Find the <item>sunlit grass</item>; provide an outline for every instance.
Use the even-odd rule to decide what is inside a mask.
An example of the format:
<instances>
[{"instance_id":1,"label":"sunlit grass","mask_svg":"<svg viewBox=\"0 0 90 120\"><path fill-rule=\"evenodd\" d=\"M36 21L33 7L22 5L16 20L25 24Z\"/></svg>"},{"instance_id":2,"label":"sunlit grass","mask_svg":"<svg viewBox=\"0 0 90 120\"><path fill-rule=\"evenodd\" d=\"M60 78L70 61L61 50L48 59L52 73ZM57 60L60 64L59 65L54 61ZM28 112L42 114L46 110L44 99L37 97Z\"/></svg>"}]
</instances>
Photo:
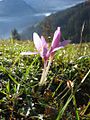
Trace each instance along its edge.
<instances>
[{"instance_id":1,"label":"sunlit grass","mask_svg":"<svg viewBox=\"0 0 90 120\"><path fill-rule=\"evenodd\" d=\"M36 120L41 120L41 116L43 119L50 120L66 120L64 119L71 120L80 120L78 119L86 120L84 119L89 120L90 116L90 88L90 72L89 74L90 66L90 43L83 43L81 47L80 44L71 44L61 49L55 54L55 58L52 63L49 71L47 80L47 84L41 87L38 86L40 79L43 67L43 62L40 57L39 55L26 56L22 56L19 54L23 51L34 51L34 46L32 41L24 41L6 40L8 41L1 40L0 43L0 114L1 120L6 119L18 119L29 120L27 119ZM67 81L71 81L74 83L74 87L67 86ZM82 82L83 79L85 79L83 83Z\"/></svg>"}]
</instances>

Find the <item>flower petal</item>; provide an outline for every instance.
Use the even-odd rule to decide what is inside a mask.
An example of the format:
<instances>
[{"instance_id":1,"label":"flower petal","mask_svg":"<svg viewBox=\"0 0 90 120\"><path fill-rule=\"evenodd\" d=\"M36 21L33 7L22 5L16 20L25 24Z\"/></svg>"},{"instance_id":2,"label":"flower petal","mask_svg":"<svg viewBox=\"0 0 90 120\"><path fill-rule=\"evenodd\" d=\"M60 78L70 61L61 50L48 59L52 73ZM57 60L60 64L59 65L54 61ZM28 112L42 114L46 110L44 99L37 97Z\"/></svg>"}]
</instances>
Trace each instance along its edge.
<instances>
[{"instance_id":1,"label":"flower petal","mask_svg":"<svg viewBox=\"0 0 90 120\"><path fill-rule=\"evenodd\" d=\"M38 52L21 52L20 55L31 55L40 54Z\"/></svg>"},{"instance_id":2,"label":"flower petal","mask_svg":"<svg viewBox=\"0 0 90 120\"><path fill-rule=\"evenodd\" d=\"M58 27L54 34L53 40L51 46L52 49L57 48L55 47L59 47L60 40L61 34L60 27Z\"/></svg>"},{"instance_id":3,"label":"flower petal","mask_svg":"<svg viewBox=\"0 0 90 120\"><path fill-rule=\"evenodd\" d=\"M52 53L64 47L62 46L55 48L50 52Z\"/></svg>"},{"instance_id":4,"label":"flower petal","mask_svg":"<svg viewBox=\"0 0 90 120\"><path fill-rule=\"evenodd\" d=\"M43 58L45 58L48 50L48 45L44 37L42 36L41 35L42 46L41 50L38 52L40 52L40 56Z\"/></svg>"},{"instance_id":5,"label":"flower petal","mask_svg":"<svg viewBox=\"0 0 90 120\"><path fill-rule=\"evenodd\" d=\"M65 46L70 43L70 40L65 40L61 42L60 45L61 46Z\"/></svg>"},{"instance_id":6,"label":"flower petal","mask_svg":"<svg viewBox=\"0 0 90 120\"><path fill-rule=\"evenodd\" d=\"M42 36L41 35L42 46L46 48L48 48L48 45L44 37Z\"/></svg>"},{"instance_id":7,"label":"flower petal","mask_svg":"<svg viewBox=\"0 0 90 120\"><path fill-rule=\"evenodd\" d=\"M47 48L43 47L42 50L41 52L40 50L40 56L43 58L45 58L47 53Z\"/></svg>"},{"instance_id":8,"label":"flower petal","mask_svg":"<svg viewBox=\"0 0 90 120\"><path fill-rule=\"evenodd\" d=\"M42 43L41 39L38 35L38 34L34 32L33 35L33 39L35 46L38 51L40 51L40 50L42 47Z\"/></svg>"},{"instance_id":9,"label":"flower petal","mask_svg":"<svg viewBox=\"0 0 90 120\"><path fill-rule=\"evenodd\" d=\"M61 42L59 46L60 47L54 48L51 52L51 53L56 51L62 48L64 48L64 46L66 46L69 42L70 44L70 40L65 40Z\"/></svg>"}]
</instances>

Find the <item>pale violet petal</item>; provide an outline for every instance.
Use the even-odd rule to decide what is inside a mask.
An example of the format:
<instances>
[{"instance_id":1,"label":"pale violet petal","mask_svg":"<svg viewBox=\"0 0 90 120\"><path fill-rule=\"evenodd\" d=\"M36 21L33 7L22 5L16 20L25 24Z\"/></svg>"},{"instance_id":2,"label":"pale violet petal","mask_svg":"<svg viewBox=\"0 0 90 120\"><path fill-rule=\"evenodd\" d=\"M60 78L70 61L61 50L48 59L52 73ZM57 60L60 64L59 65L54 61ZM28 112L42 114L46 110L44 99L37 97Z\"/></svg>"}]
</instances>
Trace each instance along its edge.
<instances>
[{"instance_id":1,"label":"pale violet petal","mask_svg":"<svg viewBox=\"0 0 90 120\"><path fill-rule=\"evenodd\" d=\"M21 52L20 55L31 55L40 54L38 52Z\"/></svg>"},{"instance_id":2,"label":"pale violet petal","mask_svg":"<svg viewBox=\"0 0 90 120\"><path fill-rule=\"evenodd\" d=\"M62 46L55 48L50 52L52 53L62 48L65 48Z\"/></svg>"},{"instance_id":3,"label":"pale violet petal","mask_svg":"<svg viewBox=\"0 0 90 120\"><path fill-rule=\"evenodd\" d=\"M41 35L42 45L43 46L46 48L48 48L48 45L44 37L42 36Z\"/></svg>"},{"instance_id":4,"label":"pale violet petal","mask_svg":"<svg viewBox=\"0 0 90 120\"><path fill-rule=\"evenodd\" d=\"M47 49L44 47L40 53L40 56L43 58L45 58L47 53Z\"/></svg>"},{"instance_id":5,"label":"pale violet petal","mask_svg":"<svg viewBox=\"0 0 90 120\"><path fill-rule=\"evenodd\" d=\"M61 35L60 27L58 27L54 34L53 40L51 45L52 49L57 48L55 47L59 47L59 46Z\"/></svg>"},{"instance_id":6,"label":"pale violet petal","mask_svg":"<svg viewBox=\"0 0 90 120\"><path fill-rule=\"evenodd\" d=\"M33 35L33 39L35 46L38 51L40 51L40 50L42 47L42 43L41 39L38 34L34 32Z\"/></svg>"},{"instance_id":7,"label":"pale violet petal","mask_svg":"<svg viewBox=\"0 0 90 120\"><path fill-rule=\"evenodd\" d=\"M65 40L60 43L61 46L65 46L70 43L70 40Z\"/></svg>"}]
</instances>

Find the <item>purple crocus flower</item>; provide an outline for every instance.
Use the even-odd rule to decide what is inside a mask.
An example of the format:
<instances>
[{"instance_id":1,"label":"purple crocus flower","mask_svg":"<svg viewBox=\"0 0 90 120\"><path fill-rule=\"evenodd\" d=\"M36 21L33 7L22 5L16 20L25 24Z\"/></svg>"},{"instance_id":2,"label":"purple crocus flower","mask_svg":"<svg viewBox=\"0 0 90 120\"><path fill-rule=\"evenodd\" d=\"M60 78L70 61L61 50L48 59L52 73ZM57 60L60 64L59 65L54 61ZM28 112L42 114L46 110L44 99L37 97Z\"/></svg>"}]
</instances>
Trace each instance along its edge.
<instances>
[{"instance_id":1,"label":"purple crocus flower","mask_svg":"<svg viewBox=\"0 0 90 120\"><path fill-rule=\"evenodd\" d=\"M54 56L55 51L60 50L58 49L62 48L67 45L70 41L69 40L65 40L61 42L60 43L61 38L61 34L60 27L58 27L54 34L53 40L49 51L47 53L47 58L51 57L49 56L53 57L53 54Z\"/></svg>"},{"instance_id":2,"label":"purple crocus flower","mask_svg":"<svg viewBox=\"0 0 90 120\"><path fill-rule=\"evenodd\" d=\"M61 36L61 34L60 27L58 27L54 34L52 44L51 42L51 46L49 50L48 49L48 45L44 37L42 35L41 38L39 37L37 33L33 33L33 39L35 46L37 50L37 52L22 52L21 55L29 55L36 54L40 54L40 55L45 61L46 62L49 58L50 56L53 57L55 52L56 51L63 47L69 43L69 40L65 40L62 42L60 42Z\"/></svg>"},{"instance_id":3,"label":"purple crocus flower","mask_svg":"<svg viewBox=\"0 0 90 120\"><path fill-rule=\"evenodd\" d=\"M46 42L44 37L42 36L41 35L41 39L38 34L34 32L33 35L33 39L35 46L37 50L37 52L30 52L32 51L28 52L21 52L21 55L27 55L40 54L40 56L44 59L46 55L48 48L48 44Z\"/></svg>"}]
</instances>

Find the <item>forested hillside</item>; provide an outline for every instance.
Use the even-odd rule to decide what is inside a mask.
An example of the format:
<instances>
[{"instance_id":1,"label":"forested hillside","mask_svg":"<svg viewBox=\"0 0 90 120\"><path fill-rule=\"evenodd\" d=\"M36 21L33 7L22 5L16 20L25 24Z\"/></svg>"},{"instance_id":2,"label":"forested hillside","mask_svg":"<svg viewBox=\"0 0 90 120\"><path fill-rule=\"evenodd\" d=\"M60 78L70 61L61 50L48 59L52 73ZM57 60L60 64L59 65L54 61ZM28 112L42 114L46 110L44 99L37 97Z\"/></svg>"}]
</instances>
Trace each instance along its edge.
<instances>
[{"instance_id":1,"label":"forested hillside","mask_svg":"<svg viewBox=\"0 0 90 120\"><path fill-rule=\"evenodd\" d=\"M56 13L51 15L48 17L47 17L41 22L39 24L29 28L27 30L23 31L23 37L24 39L28 39L31 38L31 34L35 31L41 34L44 34L44 36L52 36L52 34L58 25L59 27L60 25L62 32L63 30L63 37L66 38L71 39L73 43L74 42L76 43L80 41L81 36L81 32L83 24L85 24L84 26L83 37L83 41L89 41L90 35L90 2L89 1L82 3L75 6L62 11Z\"/></svg>"}]
</instances>

